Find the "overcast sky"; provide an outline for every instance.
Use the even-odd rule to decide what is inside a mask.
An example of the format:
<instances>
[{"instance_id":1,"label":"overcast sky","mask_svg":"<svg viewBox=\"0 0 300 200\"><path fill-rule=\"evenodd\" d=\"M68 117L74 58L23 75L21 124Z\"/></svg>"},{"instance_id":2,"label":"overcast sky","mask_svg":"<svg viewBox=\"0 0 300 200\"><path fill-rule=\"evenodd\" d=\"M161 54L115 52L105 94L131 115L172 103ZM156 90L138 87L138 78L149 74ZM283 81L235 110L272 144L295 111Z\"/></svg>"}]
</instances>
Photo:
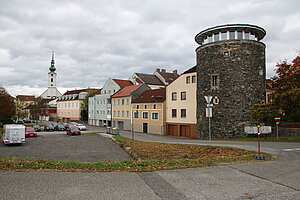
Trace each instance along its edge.
<instances>
[{"instance_id":1,"label":"overcast sky","mask_svg":"<svg viewBox=\"0 0 300 200\"><path fill-rule=\"evenodd\" d=\"M195 35L205 29L213 26L232 23L244 23L257 25L265 29L267 33L262 42L266 44L267 70L267 77L273 76L275 66L278 61L286 59L290 61L298 55L300 50L300 0L294 0L175 0L84 0L80 1L72 0L0 0L0 85L4 86L11 95L25 94L38 96L47 88L48 74L51 57L51 51L55 51L55 59L57 71L57 87L63 94L68 89L92 87L101 88L109 77L114 78L126 79L135 72L146 73L153 73L156 68L164 68L168 71L176 69L181 73L195 65L195 50L198 46L194 39Z\"/></svg>"}]
</instances>

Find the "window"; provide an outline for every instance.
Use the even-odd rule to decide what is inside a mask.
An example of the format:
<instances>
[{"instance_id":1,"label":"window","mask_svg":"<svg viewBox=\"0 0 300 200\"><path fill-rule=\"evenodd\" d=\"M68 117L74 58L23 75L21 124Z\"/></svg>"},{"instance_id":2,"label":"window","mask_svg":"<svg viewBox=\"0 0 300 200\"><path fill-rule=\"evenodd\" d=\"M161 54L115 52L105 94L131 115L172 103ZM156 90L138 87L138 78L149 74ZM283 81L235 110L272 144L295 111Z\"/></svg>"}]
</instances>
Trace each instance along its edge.
<instances>
[{"instance_id":1,"label":"window","mask_svg":"<svg viewBox=\"0 0 300 200\"><path fill-rule=\"evenodd\" d=\"M111 99L107 99L107 104L111 104Z\"/></svg>"},{"instance_id":2,"label":"window","mask_svg":"<svg viewBox=\"0 0 300 200\"><path fill-rule=\"evenodd\" d=\"M224 53L223 51L223 56L226 57L228 57L230 55L229 51L225 51Z\"/></svg>"},{"instance_id":3,"label":"window","mask_svg":"<svg viewBox=\"0 0 300 200\"><path fill-rule=\"evenodd\" d=\"M136 105L136 109L139 109L139 105Z\"/></svg>"},{"instance_id":4,"label":"window","mask_svg":"<svg viewBox=\"0 0 300 200\"><path fill-rule=\"evenodd\" d=\"M246 32L244 33L245 39L249 39L250 37L250 33L248 32Z\"/></svg>"},{"instance_id":5,"label":"window","mask_svg":"<svg viewBox=\"0 0 300 200\"><path fill-rule=\"evenodd\" d=\"M174 92L172 94L172 99L173 101L177 100L177 94L178 93Z\"/></svg>"},{"instance_id":6,"label":"window","mask_svg":"<svg viewBox=\"0 0 300 200\"><path fill-rule=\"evenodd\" d=\"M187 76L186 79L186 83L189 84L190 82L190 76Z\"/></svg>"},{"instance_id":7,"label":"window","mask_svg":"<svg viewBox=\"0 0 300 200\"><path fill-rule=\"evenodd\" d=\"M97 114L99 114L99 110L97 110Z\"/></svg>"},{"instance_id":8,"label":"window","mask_svg":"<svg viewBox=\"0 0 300 200\"><path fill-rule=\"evenodd\" d=\"M123 110L122 112L122 117L126 116L125 115L125 112Z\"/></svg>"},{"instance_id":9,"label":"window","mask_svg":"<svg viewBox=\"0 0 300 200\"><path fill-rule=\"evenodd\" d=\"M177 110L176 109L172 109L172 118L176 118L177 116Z\"/></svg>"},{"instance_id":10,"label":"window","mask_svg":"<svg viewBox=\"0 0 300 200\"><path fill-rule=\"evenodd\" d=\"M181 118L186 118L186 109L181 109Z\"/></svg>"},{"instance_id":11,"label":"window","mask_svg":"<svg viewBox=\"0 0 300 200\"><path fill-rule=\"evenodd\" d=\"M153 109L156 109L157 108L156 104L153 104Z\"/></svg>"},{"instance_id":12,"label":"window","mask_svg":"<svg viewBox=\"0 0 300 200\"><path fill-rule=\"evenodd\" d=\"M194 74L192 77L192 83L196 83L196 76Z\"/></svg>"},{"instance_id":13,"label":"window","mask_svg":"<svg viewBox=\"0 0 300 200\"><path fill-rule=\"evenodd\" d=\"M125 100L123 99L121 101L123 106L125 104Z\"/></svg>"},{"instance_id":14,"label":"window","mask_svg":"<svg viewBox=\"0 0 300 200\"><path fill-rule=\"evenodd\" d=\"M186 100L186 92L181 92L181 100Z\"/></svg>"},{"instance_id":15,"label":"window","mask_svg":"<svg viewBox=\"0 0 300 200\"><path fill-rule=\"evenodd\" d=\"M120 111L116 111L118 112L118 117L120 117Z\"/></svg>"},{"instance_id":16,"label":"window","mask_svg":"<svg viewBox=\"0 0 300 200\"><path fill-rule=\"evenodd\" d=\"M120 105L120 100L118 98L118 105Z\"/></svg>"},{"instance_id":17,"label":"window","mask_svg":"<svg viewBox=\"0 0 300 200\"><path fill-rule=\"evenodd\" d=\"M145 103L144 108L145 109L147 109L147 105Z\"/></svg>"},{"instance_id":18,"label":"window","mask_svg":"<svg viewBox=\"0 0 300 200\"><path fill-rule=\"evenodd\" d=\"M116 114L116 111L113 111L113 115L115 118Z\"/></svg>"},{"instance_id":19,"label":"window","mask_svg":"<svg viewBox=\"0 0 300 200\"><path fill-rule=\"evenodd\" d=\"M126 111L126 117L129 117L129 111Z\"/></svg>"},{"instance_id":20,"label":"window","mask_svg":"<svg viewBox=\"0 0 300 200\"><path fill-rule=\"evenodd\" d=\"M227 32L222 32L221 35L221 40L227 40Z\"/></svg>"},{"instance_id":21,"label":"window","mask_svg":"<svg viewBox=\"0 0 300 200\"><path fill-rule=\"evenodd\" d=\"M229 38L230 40L234 40L235 38L235 32L234 31L230 31L229 34Z\"/></svg>"},{"instance_id":22,"label":"window","mask_svg":"<svg viewBox=\"0 0 300 200\"><path fill-rule=\"evenodd\" d=\"M214 35L214 39L215 43L217 41L219 41L219 33L215 34Z\"/></svg>"},{"instance_id":23,"label":"window","mask_svg":"<svg viewBox=\"0 0 300 200\"><path fill-rule=\"evenodd\" d=\"M143 112L143 119L148 119L148 112Z\"/></svg>"},{"instance_id":24,"label":"window","mask_svg":"<svg viewBox=\"0 0 300 200\"><path fill-rule=\"evenodd\" d=\"M129 99L126 99L126 104L129 105Z\"/></svg>"},{"instance_id":25,"label":"window","mask_svg":"<svg viewBox=\"0 0 300 200\"><path fill-rule=\"evenodd\" d=\"M239 31L237 33L237 39L239 40L243 39L243 32Z\"/></svg>"},{"instance_id":26,"label":"window","mask_svg":"<svg viewBox=\"0 0 300 200\"><path fill-rule=\"evenodd\" d=\"M208 37L208 42L212 42L213 40L212 39L212 35L211 35L209 36Z\"/></svg>"},{"instance_id":27,"label":"window","mask_svg":"<svg viewBox=\"0 0 300 200\"><path fill-rule=\"evenodd\" d=\"M53 82L53 78L51 78L51 82Z\"/></svg>"},{"instance_id":28,"label":"window","mask_svg":"<svg viewBox=\"0 0 300 200\"><path fill-rule=\"evenodd\" d=\"M158 120L158 113L152 113L152 120Z\"/></svg>"},{"instance_id":29,"label":"window","mask_svg":"<svg viewBox=\"0 0 300 200\"><path fill-rule=\"evenodd\" d=\"M114 105L116 105L116 100L112 101L114 102Z\"/></svg>"},{"instance_id":30,"label":"window","mask_svg":"<svg viewBox=\"0 0 300 200\"><path fill-rule=\"evenodd\" d=\"M137 111L135 112L134 113L134 118L137 119L139 118L139 112Z\"/></svg>"}]
</instances>

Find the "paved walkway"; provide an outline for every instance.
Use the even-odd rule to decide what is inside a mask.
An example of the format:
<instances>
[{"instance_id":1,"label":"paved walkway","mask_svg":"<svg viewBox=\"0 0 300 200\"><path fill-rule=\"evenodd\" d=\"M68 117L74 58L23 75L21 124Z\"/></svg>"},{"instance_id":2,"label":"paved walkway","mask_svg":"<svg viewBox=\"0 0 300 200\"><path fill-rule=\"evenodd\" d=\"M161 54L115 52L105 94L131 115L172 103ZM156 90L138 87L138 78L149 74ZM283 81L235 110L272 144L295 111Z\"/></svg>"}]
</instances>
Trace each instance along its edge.
<instances>
[{"instance_id":1,"label":"paved walkway","mask_svg":"<svg viewBox=\"0 0 300 200\"><path fill-rule=\"evenodd\" d=\"M0 172L0 181L0 199L90 199L128 199L132 200L149 199L164 199L180 200L191 199L195 200L202 199L259 199L263 200L268 199L272 200L277 199L287 200L290 199L299 199L300 193L300 152L299 143L262 143L262 150L266 152L273 153L279 156L278 160L267 162L243 163L210 167L191 169L169 170L151 172L135 173L74 173L32 172L25 173L21 172ZM135 139L143 141L179 143L187 144L208 145L210 141L167 136L160 136L138 133L134 134ZM251 142L212 141L212 145L231 146L252 150L256 150L256 142ZM131 138L131 132L122 131L120 135ZM98 132L104 133L103 128L98 130Z\"/></svg>"}]
</instances>

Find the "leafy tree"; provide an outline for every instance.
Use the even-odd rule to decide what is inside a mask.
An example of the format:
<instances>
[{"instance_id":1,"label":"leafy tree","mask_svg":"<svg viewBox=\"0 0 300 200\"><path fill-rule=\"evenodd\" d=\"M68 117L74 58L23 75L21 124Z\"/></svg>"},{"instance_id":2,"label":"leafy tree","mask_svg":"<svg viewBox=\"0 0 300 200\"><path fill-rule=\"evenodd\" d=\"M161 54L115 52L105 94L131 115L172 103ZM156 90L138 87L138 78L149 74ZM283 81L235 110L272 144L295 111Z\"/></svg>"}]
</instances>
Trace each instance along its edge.
<instances>
[{"instance_id":1,"label":"leafy tree","mask_svg":"<svg viewBox=\"0 0 300 200\"><path fill-rule=\"evenodd\" d=\"M286 60L281 62L277 63L275 73L276 71L276 76L272 77L273 84L273 88L276 88L278 92L283 92L294 89L299 88L300 88L300 56L298 56L291 62L293 63L288 63Z\"/></svg>"},{"instance_id":2,"label":"leafy tree","mask_svg":"<svg viewBox=\"0 0 300 200\"><path fill-rule=\"evenodd\" d=\"M275 124L274 120L274 116L280 114L280 112L278 108L275 104L257 104L252 106L251 111L252 116L258 123L262 123L266 125L273 125Z\"/></svg>"},{"instance_id":3,"label":"leafy tree","mask_svg":"<svg viewBox=\"0 0 300 200\"><path fill-rule=\"evenodd\" d=\"M300 120L300 88L296 89L293 89L285 92L279 93L275 93L273 99L274 97L274 106L278 108L281 112L282 113L284 113L285 118L284 120L292 122L299 122Z\"/></svg>"},{"instance_id":4,"label":"leafy tree","mask_svg":"<svg viewBox=\"0 0 300 200\"><path fill-rule=\"evenodd\" d=\"M89 97L99 91L97 90L89 90L88 93L83 100L83 103L81 109L81 120L87 122L88 120L88 99Z\"/></svg>"},{"instance_id":5,"label":"leafy tree","mask_svg":"<svg viewBox=\"0 0 300 200\"><path fill-rule=\"evenodd\" d=\"M1 85L0 87L0 122L2 122L11 121L15 114L15 105L13 97L8 94L5 89Z\"/></svg>"}]
</instances>

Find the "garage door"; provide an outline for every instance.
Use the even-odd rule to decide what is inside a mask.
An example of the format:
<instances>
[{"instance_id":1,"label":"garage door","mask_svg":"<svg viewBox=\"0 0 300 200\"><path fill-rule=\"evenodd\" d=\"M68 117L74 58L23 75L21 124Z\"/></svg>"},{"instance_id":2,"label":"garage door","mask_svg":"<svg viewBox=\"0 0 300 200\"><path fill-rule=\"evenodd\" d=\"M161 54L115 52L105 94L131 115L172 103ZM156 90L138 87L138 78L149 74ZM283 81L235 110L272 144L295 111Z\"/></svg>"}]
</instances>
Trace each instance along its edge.
<instances>
[{"instance_id":1,"label":"garage door","mask_svg":"<svg viewBox=\"0 0 300 200\"><path fill-rule=\"evenodd\" d=\"M167 135L178 136L178 130L177 125L168 125L167 131L168 129Z\"/></svg>"}]
</instances>

